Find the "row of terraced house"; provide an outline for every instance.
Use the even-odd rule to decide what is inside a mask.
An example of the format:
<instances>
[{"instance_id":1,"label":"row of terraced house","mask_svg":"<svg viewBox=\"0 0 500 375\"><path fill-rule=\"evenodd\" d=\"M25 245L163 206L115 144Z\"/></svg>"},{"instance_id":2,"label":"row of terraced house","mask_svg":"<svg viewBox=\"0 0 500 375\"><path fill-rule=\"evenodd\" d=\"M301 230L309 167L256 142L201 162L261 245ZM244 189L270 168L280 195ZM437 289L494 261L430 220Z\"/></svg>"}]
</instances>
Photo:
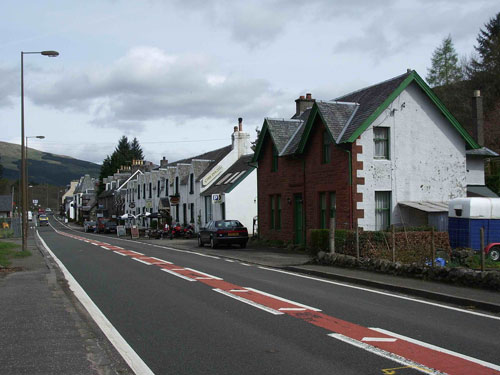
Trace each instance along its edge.
<instances>
[{"instance_id":1,"label":"row of terraced house","mask_svg":"<svg viewBox=\"0 0 500 375\"><path fill-rule=\"evenodd\" d=\"M472 100L476 126L472 135L468 133L415 71L409 70L401 75L332 100L320 101L308 94L296 100L296 111L290 119L265 118L253 153L249 134L243 131L241 119L231 135L231 145L173 163L163 159L158 166L138 160L130 167L125 167L103 181L106 187L96 203L97 214L109 217L133 216L139 218L141 225L148 226L151 220L168 212L174 222L194 225L197 230L212 219L237 218L251 230L258 216L259 234L266 238L298 243L305 243L310 229L329 228L333 218L338 228L349 229L382 230L393 224L413 226L432 225L439 229L446 229L447 203L452 198L471 196L497 196L485 186L484 160L499 155L484 147L482 124L482 97L476 91Z\"/></svg>"}]
</instances>

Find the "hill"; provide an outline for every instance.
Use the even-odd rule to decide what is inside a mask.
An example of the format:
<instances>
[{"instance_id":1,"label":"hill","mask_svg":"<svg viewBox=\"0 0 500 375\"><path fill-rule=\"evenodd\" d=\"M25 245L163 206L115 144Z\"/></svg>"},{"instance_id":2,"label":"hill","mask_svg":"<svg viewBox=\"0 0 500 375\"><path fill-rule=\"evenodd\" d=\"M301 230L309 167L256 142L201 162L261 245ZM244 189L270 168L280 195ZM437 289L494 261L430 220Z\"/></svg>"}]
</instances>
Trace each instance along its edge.
<instances>
[{"instance_id":1,"label":"hill","mask_svg":"<svg viewBox=\"0 0 500 375\"><path fill-rule=\"evenodd\" d=\"M100 165L66 156L44 152L30 148L28 150L28 171L29 181L38 184L46 184L60 186L65 186L72 180L80 178L83 174L88 174L94 177L99 177ZM21 162L21 156L20 145L0 141L0 162L3 166L3 178L11 180L18 180Z\"/></svg>"}]
</instances>

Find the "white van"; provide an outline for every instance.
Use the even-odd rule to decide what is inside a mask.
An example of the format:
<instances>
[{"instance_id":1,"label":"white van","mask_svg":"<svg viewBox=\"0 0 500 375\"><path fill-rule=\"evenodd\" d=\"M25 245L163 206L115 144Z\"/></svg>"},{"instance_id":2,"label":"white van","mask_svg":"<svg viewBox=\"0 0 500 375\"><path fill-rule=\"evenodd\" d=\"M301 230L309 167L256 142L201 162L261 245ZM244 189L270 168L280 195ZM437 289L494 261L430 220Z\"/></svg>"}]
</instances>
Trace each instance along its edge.
<instances>
[{"instance_id":1,"label":"white van","mask_svg":"<svg viewBox=\"0 0 500 375\"><path fill-rule=\"evenodd\" d=\"M33 216L31 211L29 211L27 212L28 216L28 221L32 221Z\"/></svg>"}]
</instances>

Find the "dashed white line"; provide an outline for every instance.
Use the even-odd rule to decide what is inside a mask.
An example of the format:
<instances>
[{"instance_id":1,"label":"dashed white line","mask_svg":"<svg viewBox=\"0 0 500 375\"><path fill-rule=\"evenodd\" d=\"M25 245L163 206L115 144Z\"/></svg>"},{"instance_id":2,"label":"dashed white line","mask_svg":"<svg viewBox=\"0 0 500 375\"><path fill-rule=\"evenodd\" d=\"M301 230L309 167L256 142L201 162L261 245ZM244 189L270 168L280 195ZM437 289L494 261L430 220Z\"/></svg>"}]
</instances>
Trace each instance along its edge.
<instances>
[{"instance_id":1,"label":"dashed white line","mask_svg":"<svg viewBox=\"0 0 500 375\"><path fill-rule=\"evenodd\" d=\"M384 329L376 328L369 328L372 330L391 336L413 343L442 353L449 354L486 367L491 368L495 370L500 371L500 366L495 364L480 360L476 358L470 357L466 355L449 350L440 347L424 342L389 331Z\"/></svg>"},{"instance_id":2,"label":"dashed white line","mask_svg":"<svg viewBox=\"0 0 500 375\"><path fill-rule=\"evenodd\" d=\"M151 258L159 261L165 263L169 264L173 264L173 263L156 257L151 257Z\"/></svg>"},{"instance_id":3,"label":"dashed white line","mask_svg":"<svg viewBox=\"0 0 500 375\"><path fill-rule=\"evenodd\" d=\"M322 310L312 307L296 302L277 296L255 289L248 287L244 287L247 289L266 296L285 302L289 303L293 305L299 306L306 309L318 312Z\"/></svg>"},{"instance_id":4,"label":"dashed white line","mask_svg":"<svg viewBox=\"0 0 500 375\"><path fill-rule=\"evenodd\" d=\"M137 258L131 258L134 260L140 262L149 266L152 264L150 263L145 261Z\"/></svg>"},{"instance_id":5,"label":"dashed white line","mask_svg":"<svg viewBox=\"0 0 500 375\"><path fill-rule=\"evenodd\" d=\"M224 261L232 263L234 263L234 260L228 259L224 259Z\"/></svg>"},{"instance_id":6,"label":"dashed white line","mask_svg":"<svg viewBox=\"0 0 500 375\"><path fill-rule=\"evenodd\" d=\"M257 303L232 294L229 292L219 289L213 289L214 291L232 298L255 307L272 314L275 315L282 315L285 314L281 312L263 305Z\"/></svg>"},{"instance_id":7,"label":"dashed white line","mask_svg":"<svg viewBox=\"0 0 500 375\"><path fill-rule=\"evenodd\" d=\"M117 251L112 251L115 253L122 256L126 257L128 255L119 252Z\"/></svg>"},{"instance_id":8,"label":"dashed white line","mask_svg":"<svg viewBox=\"0 0 500 375\"><path fill-rule=\"evenodd\" d=\"M187 270L194 271L192 272L198 273L202 275L204 275L212 279L219 280L223 280L223 279L216 276L211 275L207 273L202 272L191 268L184 268Z\"/></svg>"},{"instance_id":9,"label":"dashed white line","mask_svg":"<svg viewBox=\"0 0 500 375\"><path fill-rule=\"evenodd\" d=\"M177 273L172 271L173 270L162 269L160 270L166 272L170 274L186 280L189 281L197 281L193 279Z\"/></svg>"}]
</instances>

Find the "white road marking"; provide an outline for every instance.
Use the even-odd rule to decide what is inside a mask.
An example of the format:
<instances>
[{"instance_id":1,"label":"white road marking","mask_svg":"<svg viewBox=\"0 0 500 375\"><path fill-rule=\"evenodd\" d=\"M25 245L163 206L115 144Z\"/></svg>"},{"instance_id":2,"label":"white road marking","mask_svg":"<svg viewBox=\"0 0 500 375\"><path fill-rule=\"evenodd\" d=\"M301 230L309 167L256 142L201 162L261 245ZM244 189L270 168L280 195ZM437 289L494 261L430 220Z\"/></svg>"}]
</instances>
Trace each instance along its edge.
<instances>
[{"instance_id":1,"label":"white road marking","mask_svg":"<svg viewBox=\"0 0 500 375\"><path fill-rule=\"evenodd\" d=\"M223 280L223 279L209 274L207 273L202 272L191 268L186 268L184 269L189 270L206 276L213 279L218 280Z\"/></svg>"},{"instance_id":2,"label":"white road marking","mask_svg":"<svg viewBox=\"0 0 500 375\"><path fill-rule=\"evenodd\" d=\"M275 315L282 315L285 314L281 312L263 305L257 303L232 294L229 292L219 289L213 289L214 291L222 294L239 301L250 305L255 307L272 314Z\"/></svg>"},{"instance_id":3,"label":"white road marking","mask_svg":"<svg viewBox=\"0 0 500 375\"><path fill-rule=\"evenodd\" d=\"M150 263L145 261L137 258L131 258L134 260L140 262L149 266L152 264Z\"/></svg>"},{"instance_id":4,"label":"white road marking","mask_svg":"<svg viewBox=\"0 0 500 375\"><path fill-rule=\"evenodd\" d=\"M230 292L249 292L248 290L244 289L234 289L230 290Z\"/></svg>"},{"instance_id":5,"label":"white road marking","mask_svg":"<svg viewBox=\"0 0 500 375\"><path fill-rule=\"evenodd\" d=\"M280 311L305 311L308 309L302 308L279 308Z\"/></svg>"},{"instance_id":6,"label":"white road marking","mask_svg":"<svg viewBox=\"0 0 500 375\"><path fill-rule=\"evenodd\" d=\"M408 337L389 331L384 329L376 328L369 328L372 330L404 340L430 349L436 351L442 352L443 353L452 355L478 364L495 370L500 371L500 366L495 364L491 363L459 353L443 348L424 342Z\"/></svg>"},{"instance_id":7,"label":"white road marking","mask_svg":"<svg viewBox=\"0 0 500 375\"><path fill-rule=\"evenodd\" d=\"M282 273L297 277L308 279L321 282L344 287L354 289L361 290L367 292L391 297L410 301L442 308L464 313L483 317L496 320L500 320L500 316L495 316L463 309L445 305L440 304L428 301L421 300L414 298L371 289L366 288L333 281L291 272L262 266L259 266L258 268L274 272Z\"/></svg>"},{"instance_id":8,"label":"white road marking","mask_svg":"<svg viewBox=\"0 0 500 375\"><path fill-rule=\"evenodd\" d=\"M78 299L86 309L99 327L135 373L143 375L155 375L152 371L130 346L95 304L60 260L55 255L45 242L37 231L37 235L45 248L50 254L57 264L63 273L67 281L70 288Z\"/></svg>"},{"instance_id":9,"label":"white road marking","mask_svg":"<svg viewBox=\"0 0 500 375\"><path fill-rule=\"evenodd\" d=\"M310 310L318 312L322 310L312 307L296 302L277 296L255 289L248 287L244 287L247 289L266 296L285 302Z\"/></svg>"},{"instance_id":10,"label":"white road marking","mask_svg":"<svg viewBox=\"0 0 500 375\"><path fill-rule=\"evenodd\" d=\"M166 261L162 259L155 257L151 257L151 258L167 264L173 264L172 262Z\"/></svg>"},{"instance_id":11,"label":"white road marking","mask_svg":"<svg viewBox=\"0 0 500 375\"><path fill-rule=\"evenodd\" d=\"M224 259L224 261L234 263L234 260L228 259Z\"/></svg>"},{"instance_id":12,"label":"white road marking","mask_svg":"<svg viewBox=\"0 0 500 375\"><path fill-rule=\"evenodd\" d=\"M239 263L244 266L250 267L252 265L245 263Z\"/></svg>"},{"instance_id":13,"label":"white road marking","mask_svg":"<svg viewBox=\"0 0 500 375\"><path fill-rule=\"evenodd\" d=\"M162 269L160 270L166 272L170 274L186 280L189 281L197 281L193 279L177 273L172 271L173 270Z\"/></svg>"},{"instance_id":14,"label":"white road marking","mask_svg":"<svg viewBox=\"0 0 500 375\"><path fill-rule=\"evenodd\" d=\"M362 349L377 355L388 359L406 366L412 367L416 370L428 374L443 375L447 375L429 368L398 355L388 352L384 350L348 337L341 334L333 333L327 335L329 336Z\"/></svg>"},{"instance_id":15,"label":"white road marking","mask_svg":"<svg viewBox=\"0 0 500 375\"><path fill-rule=\"evenodd\" d=\"M220 259L220 257L210 255L196 252L194 254L204 257L216 259Z\"/></svg>"},{"instance_id":16,"label":"white road marking","mask_svg":"<svg viewBox=\"0 0 500 375\"><path fill-rule=\"evenodd\" d=\"M128 255L119 252L117 251L112 251L115 253L119 255L127 257L126 256Z\"/></svg>"},{"instance_id":17,"label":"white road marking","mask_svg":"<svg viewBox=\"0 0 500 375\"><path fill-rule=\"evenodd\" d=\"M135 251L131 250L127 250L127 251L140 255L145 255L145 254Z\"/></svg>"},{"instance_id":18,"label":"white road marking","mask_svg":"<svg viewBox=\"0 0 500 375\"><path fill-rule=\"evenodd\" d=\"M366 342L394 342L398 340L395 338L391 338L373 337L363 337L361 341Z\"/></svg>"}]
</instances>

